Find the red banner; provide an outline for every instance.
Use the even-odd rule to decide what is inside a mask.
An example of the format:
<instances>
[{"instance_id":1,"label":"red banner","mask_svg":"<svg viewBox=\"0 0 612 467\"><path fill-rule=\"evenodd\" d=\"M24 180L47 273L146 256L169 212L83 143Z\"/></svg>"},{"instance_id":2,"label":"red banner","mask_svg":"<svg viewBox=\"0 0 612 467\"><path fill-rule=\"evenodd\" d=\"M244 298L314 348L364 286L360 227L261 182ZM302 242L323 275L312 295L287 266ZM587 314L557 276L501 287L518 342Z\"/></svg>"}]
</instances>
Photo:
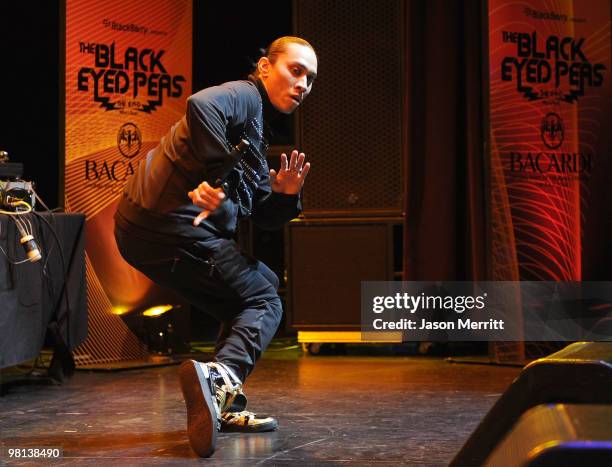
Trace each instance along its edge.
<instances>
[{"instance_id":1,"label":"red banner","mask_svg":"<svg viewBox=\"0 0 612 467\"><path fill-rule=\"evenodd\" d=\"M492 280L581 280L583 253L582 233L586 216L606 216L604 212L590 210L589 189L608 154L601 152L597 146L603 131L609 131L609 116L604 113L610 97L610 0L575 1L563 0L552 3L542 0L519 2L507 0L489 0L489 19L490 147Z\"/></svg>"},{"instance_id":2,"label":"red banner","mask_svg":"<svg viewBox=\"0 0 612 467\"><path fill-rule=\"evenodd\" d=\"M113 237L113 215L125 182L132 175L137 164L184 113L186 98L191 94L192 28L192 0L136 0L129 2L117 0L66 0L65 86L65 204L68 211L85 213L87 218L87 255L90 317L94 306L97 313L109 314L140 306L152 284L123 261L118 252Z\"/></svg>"}]
</instances>

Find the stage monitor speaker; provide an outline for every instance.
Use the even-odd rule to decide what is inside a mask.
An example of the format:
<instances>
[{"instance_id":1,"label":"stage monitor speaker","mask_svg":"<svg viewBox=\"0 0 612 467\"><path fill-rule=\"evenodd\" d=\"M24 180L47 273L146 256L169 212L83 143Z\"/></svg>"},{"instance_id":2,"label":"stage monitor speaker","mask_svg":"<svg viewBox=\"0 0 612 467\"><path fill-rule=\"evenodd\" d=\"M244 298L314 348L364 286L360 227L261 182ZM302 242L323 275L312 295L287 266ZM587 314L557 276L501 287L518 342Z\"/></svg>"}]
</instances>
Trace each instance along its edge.
<instances>
[{"instance_id":1,"label":"stage monitor speaker","mask_svg":"<svg viewBox=\"0 0 612 467\"><path fill-rule=\"evenodd\" d=\"M393 244L393 223L387 220L350 219L305 220L290 222L287 227L287 250L286 255L288 278L288 324L296 330L359 330L361 319L361 281L381 281L392 280L394 273Z\"/></svg>"},{"instance_id":2,"label":"stage monitor speaker","mask_svg":"<svg viewBox=\"0 0 612 467\"><path fill-rule=\"evenodd\" d=\"M402 211L402 122L404 41L403 36L404 13L402 0L357 1L351 0L295 0L296 34L310 41L318 54L319 72L311 94L300 111L298 121L298 138L300 146L312 163L312 168L304 195L304 213L306 217L380 215L399 215Z\"/></svg>"},{"instance_id":3,"label":"stage monitor speaker","mask_svg":"<svg viewBox=\"0 0 612 467\"><path fill-rule=\"evenodd\" d=\"M612 404L612 342L577 342L549 356L535 361L526 366L519 376L499 399L473 433L451 463L451 467L481 466L523 413L529 409L541 404L565 403L574 404Z\"/></svg>"},{"instance_id":4,"label":"stage monitor speaker","mask_svg":"<svg viewBox=\"0 0 612 467\"><path fill-rule=\"evenodd\" d=\"M612 405L547 404L534 407L525 413L485 462L484 467L521 467L596 466L612 466Z\"/></svg>"}]
</instances>

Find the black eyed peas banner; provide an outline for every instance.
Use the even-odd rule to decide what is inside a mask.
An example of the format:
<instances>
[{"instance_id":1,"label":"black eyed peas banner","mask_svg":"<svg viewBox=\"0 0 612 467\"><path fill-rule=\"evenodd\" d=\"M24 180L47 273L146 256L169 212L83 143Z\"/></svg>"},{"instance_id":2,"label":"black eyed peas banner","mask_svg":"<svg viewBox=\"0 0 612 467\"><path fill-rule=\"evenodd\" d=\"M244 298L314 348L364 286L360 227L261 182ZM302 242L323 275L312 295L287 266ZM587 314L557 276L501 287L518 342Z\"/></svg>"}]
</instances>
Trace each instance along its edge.
<instances>
[{"instance_id":1,"label":"black eyed peas banner","mask_svg":"<svg viewBox=\"0 0 612 467\"><path fill-rule=\"evenodd\" d=\"M110 321L122 322L116 315L142 305L153 286L146 278L127 265L119 255L113 236L113 215L126 180L132 175L137 164L184 113L186 99L191 92L192 48L192 0L135 0L128 2L120 0L65 0L65 205L69 211L86 213L87 237L86 251L89 292L90 338L99 334L95 328Z\"/></svg>"},{"instance_id":2,"label":"black eyed peas banner","mask_svg":"<svg viewBox=\"0 0 612 467\"><path fill-rule=\"evenodd\" d=\"M610 114L611 70L610 0L560 0L553 2L542 0L513 1L507 0L489 0L488 9L490 148L492 280L569 281L589 280L605 245L590 241L603 231L610 233L611 209L600 196L612 182L609 139L612 119ZM612 277L597 277L599 281Z\"/></svg>"}]
</instances>

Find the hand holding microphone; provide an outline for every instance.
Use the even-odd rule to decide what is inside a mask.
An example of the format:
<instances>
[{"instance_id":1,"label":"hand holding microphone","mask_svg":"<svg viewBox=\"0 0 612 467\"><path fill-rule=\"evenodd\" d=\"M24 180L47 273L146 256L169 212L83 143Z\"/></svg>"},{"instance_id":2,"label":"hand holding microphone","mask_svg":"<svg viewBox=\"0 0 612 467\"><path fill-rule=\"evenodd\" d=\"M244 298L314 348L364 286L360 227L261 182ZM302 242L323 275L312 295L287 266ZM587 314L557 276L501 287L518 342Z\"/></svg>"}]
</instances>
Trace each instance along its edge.
<instances>
[{"instance_id":1,"label":"hand holding microphone","mask_svg":"<svg viewBox=\"0 0 612 467\"><path fill-rule=\"evenodd\" d=\"M218 208L225 198L226 195L222 187L224 181L232 170L240 161L249 145L248 141L242 139L232 152L225 157L219 174L212 186L206 181L202 182L195 190L189 192L188 196L195 205L205 209L193 220L193 225L197 226L213 212Z\"/></svg>"},{"instance_id":2,"label":"hand holding microphone","mask_svg":"<svg viewBox=\"0 0 612 467\"><path fill-rule=\"evenodd\" d=\"M193 226L198 226L202 220L207 218L209 214L217 209L225 198L225 193L221 187L213 188L208 182L204 181L194 190L189 192L188 195L193 204L204 209L193 221Z\"/></svg>"}]
</instances>

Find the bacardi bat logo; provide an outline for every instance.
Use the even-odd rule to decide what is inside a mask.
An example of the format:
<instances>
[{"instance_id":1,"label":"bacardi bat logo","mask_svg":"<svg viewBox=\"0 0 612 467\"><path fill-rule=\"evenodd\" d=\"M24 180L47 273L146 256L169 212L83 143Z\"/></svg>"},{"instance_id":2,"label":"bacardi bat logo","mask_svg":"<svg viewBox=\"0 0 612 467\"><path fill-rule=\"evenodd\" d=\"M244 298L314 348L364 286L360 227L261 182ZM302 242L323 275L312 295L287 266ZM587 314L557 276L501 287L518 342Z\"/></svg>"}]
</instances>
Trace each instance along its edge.
<instances>
[{"instance_id":1,"label":"bacardi bat logo","mask_svg":"<svg viewBox=\"0 0 612 467\"><path fill-rule=\"evenodd\" d=\"M140 130L135 124L128 122L121 126L117 135L117 145L119 150L122 155L128 158L131 158L135 156L140 152L142 141Z\"/></svg>"},{"instance_id":2,"label":"bacardi bat logo","mask_svg":"<svg viewBox=\"0 0 612 467\"><path fill-rule=\"evenodd\" d=\"M542 119L541 126L541 138L544 144L550 149L556 149L560 147L564 139L564 130L561 118L555 113L549 113Z\"/></svg>"}]
</instances>

